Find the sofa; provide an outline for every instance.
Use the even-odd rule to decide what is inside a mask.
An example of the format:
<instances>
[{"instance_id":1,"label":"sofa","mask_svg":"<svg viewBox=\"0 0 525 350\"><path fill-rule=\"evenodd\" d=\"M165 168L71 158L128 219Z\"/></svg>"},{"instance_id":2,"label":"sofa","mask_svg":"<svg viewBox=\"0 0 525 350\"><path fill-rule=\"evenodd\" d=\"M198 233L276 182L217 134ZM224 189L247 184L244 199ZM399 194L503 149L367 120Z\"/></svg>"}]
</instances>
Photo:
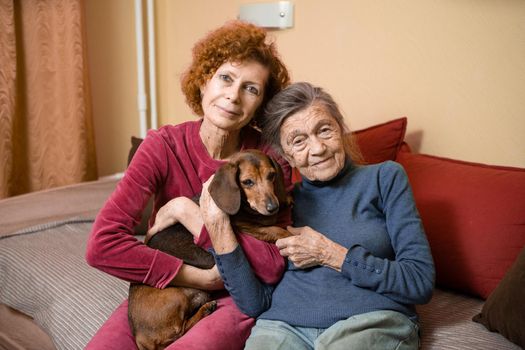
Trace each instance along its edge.
<instances>
[{"instance_id":1,"label":"sofa","mask_svg":"<svg viewBox=\"0 0 525 350\"><path fill-rule=\"evenodd\" d=\"M430 304L416 306L420 316L421 349L519 349L525 346L525 304L521 301L525 288L525 169L486 165L421 154L412 151L405 140L408 118L398 118L354 132L367 164L395 159L407 172L431 247L436 267L436 287ZM109 315L127 297L128 283L89 267L84 259L86 241L95 216L119 180L118 176L38 192L0 200L0 349L82 349ZM141 230L137 227L138 238L142 240Z\"/></svg>"}]
</instances>

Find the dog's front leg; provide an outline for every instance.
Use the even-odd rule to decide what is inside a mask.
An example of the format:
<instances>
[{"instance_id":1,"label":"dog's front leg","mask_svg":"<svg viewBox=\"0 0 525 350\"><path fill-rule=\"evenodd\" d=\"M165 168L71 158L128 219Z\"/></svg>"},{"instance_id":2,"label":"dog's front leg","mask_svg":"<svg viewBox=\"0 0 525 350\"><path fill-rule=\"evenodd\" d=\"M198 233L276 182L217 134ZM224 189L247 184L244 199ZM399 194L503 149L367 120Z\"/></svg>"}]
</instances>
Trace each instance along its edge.
<instances>
[{"instance_id":1,"label":"dog's front leg","mask_svg":"<svg viewBox=\"0 0 525 350\"><path fill-rule=\"evenodd\" d=\"M291 236L292 234L288 231L280 227L276 226L267 226L263 227L251 226L247 225L245 226L240 226L241 230L246 233L251 235L256 238L260 240L272 243L279 239Z\"/></svg>"}]
</instances>

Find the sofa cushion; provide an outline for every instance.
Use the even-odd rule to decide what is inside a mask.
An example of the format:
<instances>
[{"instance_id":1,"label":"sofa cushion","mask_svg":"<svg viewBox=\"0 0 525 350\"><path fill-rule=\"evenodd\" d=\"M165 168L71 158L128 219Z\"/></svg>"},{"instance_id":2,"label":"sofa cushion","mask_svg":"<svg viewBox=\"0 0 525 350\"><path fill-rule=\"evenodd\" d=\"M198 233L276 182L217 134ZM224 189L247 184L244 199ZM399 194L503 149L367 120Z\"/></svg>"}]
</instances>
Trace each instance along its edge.
<instances>
[{"instance_id":1,"label":"sofa cushion","mask_svg":"<svg viewBox=\"0 0 525 350\"><path fill-rule=\"evenodd\" d=\"M357 143L363 156L365 163L370 164L379 163L388 160L395 160L398 152L403 142L406 130L407 122L407 118L405 117L392 120L363 129L354 131Z\"/></svg>"},{"instance_id":2,"label":"sofa cushion","mask_svg":"<svg viewBox=\"0 0 525 350\"><path fill-rule=\"evenodd\" d=\"M149 226L149 221L154 205L154 196L151 196L148 201L141 215L141 218L139 222L134 228L134 233L137 235L144 235L147 233ZM141 143L144 139L133 136L131 138L131 147L128 154L128 159L127 163L128 166Z\"/></svg>"},{"instance_id":3,"label":"sofa cushion","mask_svg":"<svg viewBox=\"0 0 525 350\"><path fill-rule=\"evenodd\" d=\"M403 149L398 154L397 161L403 165L408 175L431 247L436 267L436 282L438 286L455 289L485 298L493 291L525 245L525 169L497 166L492 166L420 154L415 154Z\"/></svg>"},{"instance_id":4,"label":"sofa cushion","mask_svg":"<svg viewBox=\"0 0 525 350\"><path fill-rule=\"evenodd\" d=\"M484 325L489 331L498 332L514 343L525 349L525 304L522 300L525 292L525 249L523 249L515 262L494 291L489 297L483 306L481 312L473 318L473 320Z\"/></svg>"}]
</instances>

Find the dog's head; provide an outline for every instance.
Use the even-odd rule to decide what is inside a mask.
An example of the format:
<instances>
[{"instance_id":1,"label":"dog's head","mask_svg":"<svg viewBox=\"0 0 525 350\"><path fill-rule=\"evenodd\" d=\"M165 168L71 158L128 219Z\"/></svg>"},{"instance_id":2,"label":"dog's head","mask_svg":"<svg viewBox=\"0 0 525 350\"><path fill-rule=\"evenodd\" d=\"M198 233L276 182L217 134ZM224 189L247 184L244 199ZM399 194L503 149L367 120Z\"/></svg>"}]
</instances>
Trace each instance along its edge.
<instances>
[{"instance_id":1,"label":"dog's head","mask_svg":"<svg viewBox=\"0 0 525 350\"><path fill-rule=\"evenodd\" d=\"M219 208L229 215L237 214L241 207L241 202L246 202L248 207L252 210L262 215L269 216L277 213L281 205L289 204L290 201L285 191L283 174L281 168L277 162L260 151L256 150L247 150L236 154L230 161L219 168L210 184L209 189L210 194Z\"/></svg>"}]
</instances>

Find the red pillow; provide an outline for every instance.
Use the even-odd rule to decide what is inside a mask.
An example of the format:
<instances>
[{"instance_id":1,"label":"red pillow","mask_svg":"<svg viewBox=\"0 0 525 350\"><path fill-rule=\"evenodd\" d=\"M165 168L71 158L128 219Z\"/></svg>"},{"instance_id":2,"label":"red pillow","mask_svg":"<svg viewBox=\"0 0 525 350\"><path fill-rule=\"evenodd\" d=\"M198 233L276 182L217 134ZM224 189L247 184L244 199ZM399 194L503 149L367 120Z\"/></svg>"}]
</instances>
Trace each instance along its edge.
<instances>
[{"instance_id":1,"label":"red pillow","mask_svg":"<svg viewBox=\"0 0 525 350\"><path fill-rule=\"evenodd\" d=\"M476 295L486 299L495 288L525 245L525 169L478 164L426 155L409 153L403 149L398 154L397 161L402 164L408 175L432 251L436 268L436 281L438 286L454 289Z\"/></svg>"},{"instance_id":2,"label":"red pillow","mask_svg":"<svg viewBox=\"0 0 525 350\"><path fill-rule=\"evenodd\" d=\"M364 159L367 164L379 163L388 160L395 160L398 152L404 140L407 124L407 120L406 116L401 118L397 119L356 131L354 133L356 140Z\"/></svg>"},{"instance_id":3,"label":"red pillow","mask_svg":"<svg viewBox=\"0 0 525 350\"><path fill-rule=\"evenodd\" d=\"M366 164L379 163L388 160L395 160L398 152L403 142L406 130L407 122L407 118L403 117L398 119L392 120L363 129L354 131L357 143ZM301 177L297 169L293 169L292 176L293 183L300 181Z\"/></svg>"}]
</instances>

